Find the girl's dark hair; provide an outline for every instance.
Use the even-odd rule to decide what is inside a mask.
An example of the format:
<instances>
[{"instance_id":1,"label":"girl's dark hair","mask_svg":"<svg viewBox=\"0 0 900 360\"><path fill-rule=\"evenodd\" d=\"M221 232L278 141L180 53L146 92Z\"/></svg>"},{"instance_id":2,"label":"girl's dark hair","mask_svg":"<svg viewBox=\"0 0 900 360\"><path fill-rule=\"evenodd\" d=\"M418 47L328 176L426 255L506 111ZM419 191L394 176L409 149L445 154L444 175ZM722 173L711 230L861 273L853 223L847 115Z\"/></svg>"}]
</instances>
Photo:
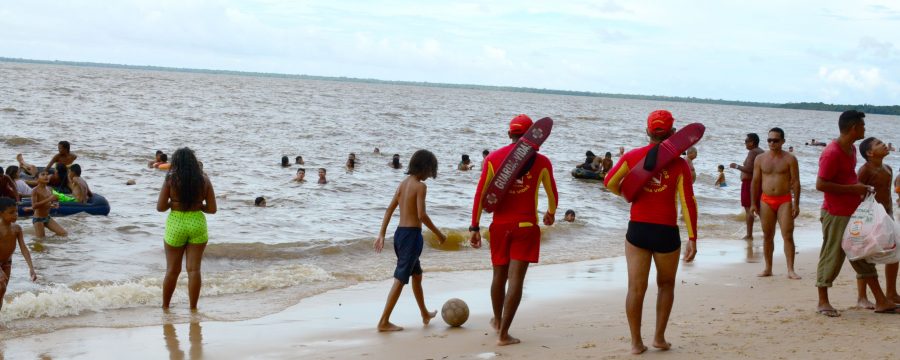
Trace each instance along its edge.
<instances>
[{"instance_id":1,"label":"girl's dark hair","mask_svg":"<svg viewBox=\"0 0 900 360\"><path fill-rule=\"evenodd\" d=\"M393 158L392 159L392 164L391 164L393 168L398 169L402 167L401 162L400 164L399 154L394 154Z\"/></svg>"},{"instance_id":2,"label":"girl's dark hair","mask_svg":"<svg viewBox=\"0 0 900 360\"><path fill-rule=\"evenodd\" d=\"M290 166L289 159L287 156L282 156L281 161L281 166L285 167L289 167Z\"/></svg>"},{"instance_id":3,"label":"girl's dark hair","mask_svg":"<svg viewBox=\"0 0 900 360\"><path fill-rule=\"evenodd\" d=\"M65 193L70 190L68 182L68 168L63 164L58 162L55 166L56 172L59 179L59 183L57 187Z\"/></svg>"},{"instance_id":4,"label":"girl's dark hair","mask_svg":"<svg viewBox=\"0 0 900 360\"><path fill-rule=\"evenodd\" d=\"M438 162L434 154L427 150L422 149L415 152L410 159L407 174L415 176L421 179L434 178L437 176Z\"/></svg>"},{"instance_id":5,"label":"girl's dark hair","mask_svg":"<svg viewBox=\"0 0 900 360\"><path fill-rule=\"evenodd\" d=\"M171 183L178 195L179 201L185 204L194 204L202 202L205 185L204 176L194 152L190 149L185 147L175 151L172 161L168 176Z\"/></svg>"},{"instance_id":6,"label":"girl's dark hair","mask_svg":"<svg viewBox=\"0 0 900 360\"><path fill-rule=\"evenodd\" d=\"M19 167L14 165L13 165L6 168L5 174L9 176L10 178L15 179L18 177ZM3 171L2 170L0 170L1 173ZM0 169L2 169L2 167L0 167Z\"/></svg>"}]
</instances>

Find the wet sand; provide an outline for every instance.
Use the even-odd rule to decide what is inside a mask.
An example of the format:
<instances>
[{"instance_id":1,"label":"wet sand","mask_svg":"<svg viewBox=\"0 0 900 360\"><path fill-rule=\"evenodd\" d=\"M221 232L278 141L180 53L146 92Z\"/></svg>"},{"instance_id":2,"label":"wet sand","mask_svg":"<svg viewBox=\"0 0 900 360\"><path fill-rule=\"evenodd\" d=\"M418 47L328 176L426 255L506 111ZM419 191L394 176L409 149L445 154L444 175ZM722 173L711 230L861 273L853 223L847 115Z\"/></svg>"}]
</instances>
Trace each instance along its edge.
<instances>
[{"instance_id":1,"label":"wet sand","mask_svg":"<svg viewBox=\"0 0 900 360\"><path fill-rule=\"evenodd\" d=\"M311 297L279 313L250 320L231 322L204 321L131 328L76 328L5 341L1 348L5 358L120 358L125 355L140 358L197 358L412 359L508 358L523 359L631 358L627 322L624 312L626 265L623 258L530 267L523 301L510 333L523 343L505 347L495 346L496 337L490 327L489 271L469 271L426 274L424 286L427 306L437 309L449 298L458 297L468 302L472 316L462 328L448 328L439 317L423 328L409 287L405 288L391 321L407 329L398 333L379 333L374 330L391 280L365 283ZM680 266L675 305L666 335L674 347L668 352L649 349L642 357L692 358L827 358L892 359L900 349L900 315L882 315L855 308L855 279L853 270L846 265L831 291L832 303L843 313L841 318L828 318L816 314L815 270L820 236L816 227L798 229L797 271L803 280L787 280L780 240L776 238L775 277L756 278L762 267L758 253L751 255L744 241L719 241L715 244L700 243L696 262ZM645 302L643 335L646 345L652 342L656 287L651 283ZM160 314L161 319L190 319L184 304L177 304L172 314ZM760 250L758 237L753 251Z\"/></svg>"}]
</instances>

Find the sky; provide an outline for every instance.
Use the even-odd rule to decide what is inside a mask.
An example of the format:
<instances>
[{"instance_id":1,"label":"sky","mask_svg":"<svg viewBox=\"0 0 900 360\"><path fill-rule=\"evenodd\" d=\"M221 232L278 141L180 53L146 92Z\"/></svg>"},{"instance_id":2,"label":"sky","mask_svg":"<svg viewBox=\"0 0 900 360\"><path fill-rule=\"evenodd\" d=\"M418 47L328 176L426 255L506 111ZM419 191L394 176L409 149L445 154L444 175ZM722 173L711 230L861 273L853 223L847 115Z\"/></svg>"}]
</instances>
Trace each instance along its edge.
<instances>
[{"instance_id":1,"label":"sky","mask_svg":"<svg viewBox=\"0 0 900 360\"><path fill-rule=\"evenodd\" d=\"M900 105L900 1L869 0L845 1L823 0L692 1L614 0L381 1L229 0L115 0L91 1L0 0L0 56L5 57L348 77L541 88L628 94L678 96L749 101Z\"/></svg>"}]
</instances>

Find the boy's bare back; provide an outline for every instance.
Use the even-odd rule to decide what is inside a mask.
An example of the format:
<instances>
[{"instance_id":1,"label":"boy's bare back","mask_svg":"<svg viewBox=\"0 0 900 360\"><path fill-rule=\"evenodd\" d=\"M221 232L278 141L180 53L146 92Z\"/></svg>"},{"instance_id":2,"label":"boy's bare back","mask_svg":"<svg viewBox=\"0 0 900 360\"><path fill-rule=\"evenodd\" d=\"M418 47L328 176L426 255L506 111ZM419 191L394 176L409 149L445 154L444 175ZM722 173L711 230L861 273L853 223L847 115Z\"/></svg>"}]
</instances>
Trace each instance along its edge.
<instances>
[{"instance_id":1,"label":"boy's bare back","mask_svg":"<svg viewBox=\"0 0 900 360\"><path fill-rule=\"evenodd\" d=\"M399 226L404 227L421 227L422 223L420 213L424 213L424 205L425 194L427 187L424 183L420 181L414 176L407 176L400 184L395 195L400 211L400 221Z\"/></svg>"}]
</instances>

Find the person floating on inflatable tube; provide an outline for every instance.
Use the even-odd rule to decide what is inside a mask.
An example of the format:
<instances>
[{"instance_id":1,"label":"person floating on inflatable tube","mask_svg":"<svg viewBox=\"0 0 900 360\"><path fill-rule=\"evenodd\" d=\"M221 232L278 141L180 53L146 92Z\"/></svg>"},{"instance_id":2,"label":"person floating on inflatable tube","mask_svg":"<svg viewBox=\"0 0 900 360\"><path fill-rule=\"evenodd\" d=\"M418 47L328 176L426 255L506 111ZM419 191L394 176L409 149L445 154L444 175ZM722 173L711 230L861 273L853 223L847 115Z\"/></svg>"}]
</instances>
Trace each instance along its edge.
<instances>
[{"instance_id":1,"label":"person floating on inflatable tube","mask_svg":"<svg viewBox=\"0 0 900 360\"><path fill-rule=\"evenodd\" d=\"M548 209L543 218L544 225L554 224L558 196L551 163L547 157L535 152L532 166L519 178L512 180L512 184L494 211L493 220L489 230L491 243L490 249L494 275L491 287L491 296L493 311L492 326L499 334L498 345L507 345L519 343L519 339L510 336L509 330L521 299L524 279L529 263L538 263L541 235L537 214L537 189L542 184L548 197ZM475 248L481 247L481 234L479 224L482 208L483 197L503 162L515 147L517 142L533 124L532 120L522 113L511 120L508 134L512 143L489 154L485 160L475 196L470 229L470 244Z\"/></svg>"},{"instance_id":2,"label":"person floating on inflatable tube","mask_svg":"<svg viewBox=\"0 0 900 360\"><path fill-rule=\"evenodd\" d=\"M632 353L639 354L647 350L641 336L641 322L644 296L646 292L651 260L657 266L657 282L659 294L657 300L658 318L653 346L665 350L672 346L665 340L665 331L674 300L675 279L681 248L681 243L677 220L678 210L674 199L678 199L681 203L689 240L686 247L684 261L692 261L696 253L697 204L693 194L691 174L686 161L677 155L666 165L644 186L632 204L625 245L625 251L628 268L628 293L626 299L626 312L631 333ZM674 119L671 113L665 110L658 110L651 113L647 120L647 132L651 141L649 145L626 152L605 178L605 185L614 193L619 193L622 178L662 142L674 134L673 125Z\"/></svg>"}]
</instances>

